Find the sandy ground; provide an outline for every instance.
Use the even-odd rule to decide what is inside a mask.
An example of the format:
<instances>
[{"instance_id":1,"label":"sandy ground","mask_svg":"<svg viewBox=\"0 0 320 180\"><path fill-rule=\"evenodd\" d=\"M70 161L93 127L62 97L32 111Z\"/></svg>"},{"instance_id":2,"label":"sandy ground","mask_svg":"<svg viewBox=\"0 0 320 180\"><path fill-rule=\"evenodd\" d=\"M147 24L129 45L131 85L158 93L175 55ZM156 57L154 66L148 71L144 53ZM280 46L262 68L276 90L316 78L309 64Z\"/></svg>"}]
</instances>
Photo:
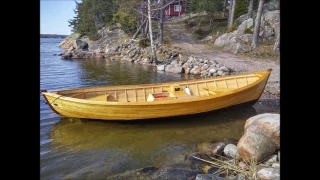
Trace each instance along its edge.
<instances>
[{"instance_id":1,"label":"sandy ground","mask_svg":"<svg viewBox=\"0 0 320 180\"><path fill-rule=\"evenodd\" d=\"M258 102L253 106L257 111L258 113L269 112L273 112L280 113L280 59L260 59L248 57L241 55L237 55L221 50L216 49L198 41L194 38L192 36L185 27L182 19L178 20L166 21L164 27L168 36L169 36L172 47L180 47L186 56L194 56L199 57L210 60L215 60L220 63L234 70L236 74L247 72L262 71L272 68L272 71L267 84L264 92Z\"/></svg>"}]
</instances>

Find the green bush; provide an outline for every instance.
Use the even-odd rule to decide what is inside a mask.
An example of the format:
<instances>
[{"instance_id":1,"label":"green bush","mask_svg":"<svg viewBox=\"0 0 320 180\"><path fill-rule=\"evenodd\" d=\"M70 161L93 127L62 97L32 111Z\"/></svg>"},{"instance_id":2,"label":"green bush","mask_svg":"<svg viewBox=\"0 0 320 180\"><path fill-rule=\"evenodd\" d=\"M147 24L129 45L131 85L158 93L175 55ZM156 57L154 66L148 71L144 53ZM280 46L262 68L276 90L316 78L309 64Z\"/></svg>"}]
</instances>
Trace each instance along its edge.
<instances>
[{"instance_id":1,"label":"green bush","mask_svg":"<svg viewBox=\"0 0 320 180\"><path fill-rule=\"evenodd\" d=\"M200 36L202 36L206 35L206 32L201 28L199 28L195 30L194 33Z\"/></svg>"},{"instance_id":2,"label":"green bush","mask_svg":"<svg viewBox=\"0 0 320 180\"><path fill-rule=\"evenodd\" d=\"M191 28L197 25L196 24L194 21L189 21L186 23L186 27Z\"/></svg>"},{"instance_id":3,"label":"green bush","mask_svg":"<svg viewBox=\"0 0 320 180\"><path fill-rule=\"evenodd\" d=\"M150 40L146 38L142 38L144 39L140 39L138 43L138 46L142 48L144 48L150 46L151 44L150 45Z\"/></svg>"}]
</instances>

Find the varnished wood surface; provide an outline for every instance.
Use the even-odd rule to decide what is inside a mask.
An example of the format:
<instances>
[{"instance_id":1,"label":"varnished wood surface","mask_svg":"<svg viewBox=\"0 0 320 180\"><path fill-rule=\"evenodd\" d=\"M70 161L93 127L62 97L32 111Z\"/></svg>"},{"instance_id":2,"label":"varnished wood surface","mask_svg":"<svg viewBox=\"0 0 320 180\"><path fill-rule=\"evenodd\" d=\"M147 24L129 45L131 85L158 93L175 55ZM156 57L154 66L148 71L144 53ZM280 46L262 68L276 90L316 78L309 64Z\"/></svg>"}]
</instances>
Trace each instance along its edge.
<instances>
[{"instance_id":1,"label":"varnished wood surface","mask_svg":"<svg viewBox=\"0 0 320 180\"><path fill-rule=\"evenodd\" d=\"M238 75L225 76L221 77L174 82L153 84L130 85L81 88L41 92L44 96L50 106L54 111L62 116L106 120L128 120L165 117L199 113L205 112L227 107L234 105L256 100L260 97L263 91L271 70L261 72L257 72ZM169 93L170 97L166 98L157 98L149 96L158 93ZM191 96L187 94L182 90L187 86L191 91ZM179 91L172 91L177 85L181 88Z\"/></svg>"}]
</instances>

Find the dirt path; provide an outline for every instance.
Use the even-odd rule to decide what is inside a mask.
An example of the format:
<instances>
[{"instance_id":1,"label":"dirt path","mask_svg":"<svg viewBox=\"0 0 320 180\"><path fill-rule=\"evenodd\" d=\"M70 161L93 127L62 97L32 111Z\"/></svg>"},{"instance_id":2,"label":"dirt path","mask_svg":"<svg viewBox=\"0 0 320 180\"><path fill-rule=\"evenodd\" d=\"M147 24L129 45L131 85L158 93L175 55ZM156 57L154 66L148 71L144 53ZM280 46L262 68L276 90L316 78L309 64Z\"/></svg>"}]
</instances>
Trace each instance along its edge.
<instances>
[{"instance_id":1,"label":"dirt path","mask_svg":"<svg viewBox=\"0 0 320 180\"><path fill-rule=\"evenodd\" d=\"M215 60L220 63L236 71L237 75L239 73L259 71L264 71L269 68L273 68L267 84L265 91L259 101L254 107L262 112L267 111L280 112L280 60L268 59L260 59L248 57L237 55L227 52L221 50L217 50L207 45L196 40L192 36L185 27L182 19L180 20L165 21L164 28L171 40L171 47L181 47L186 56L194 56L199 57L210 60Z\"/></svg>"}]
</instances>

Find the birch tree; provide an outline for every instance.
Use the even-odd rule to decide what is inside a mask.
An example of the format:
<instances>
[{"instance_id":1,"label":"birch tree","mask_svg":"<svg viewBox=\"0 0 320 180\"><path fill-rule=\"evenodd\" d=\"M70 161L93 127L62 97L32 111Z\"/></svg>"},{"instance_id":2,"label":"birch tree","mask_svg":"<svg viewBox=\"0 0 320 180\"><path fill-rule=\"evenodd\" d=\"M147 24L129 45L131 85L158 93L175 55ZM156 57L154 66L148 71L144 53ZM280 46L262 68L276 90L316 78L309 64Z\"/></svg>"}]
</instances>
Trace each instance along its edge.
<instances>
[{"instance_id":1,"label":"birch tree","mask_svg":"<svg viewBox=\"0 0 320 180\"><path fill-rule=\"evenodd\" d=\"M164 13L164 7L163 9L164 5L164 0L161 0L160 5L161 3L160 13L159 28L159 44L163 44L163 29Z\"/></svg>"},{"instance_id":2,"label":"birch tree","mask_svg":"<svg viewBox=\"0 0 320 180\"><path fill-rule=\"evenodd\" d=\"M252 18L253 14L253 4L254 0L250 0L249 2L248 11L248 18Z\"/></svg>"},{"instance_id":3,"label":"birch tree","mask_svg":"<svg viewBox=\"0 0 320 180\"><path fill-rule=\"evenodd\" d=\"M254 29L252 42L251 46L254 48L258 47L258 43L259 33L261 20L262 12L263 8L264 0L259 0L259 4L257 14L255 21L255 24Z\"/></svg>"},{"instance_id":4,"label":"birch tree","mask_svg":"<svg viewBox=\"0 0 320 180\"><path fill-rule=\"evenodd\" d=\"M225 17L226 9L226 5L227 7L228 0L224 0L223 9L223 17Z\"/></svg>"},{"instance_id":5,"label":"birch tree","mask_svg":"<svg viewBox=\"0 0 320 180\"><path fill-rule=\"evenodd\" d=\"M151 14L151 5L150 0L148 0L148 13L149 29L149 34L150 40L152 51L152 58L155 64L159 64L158 63L156 52L156 49L153 39L152 27Z\"/></svg>"}]
</instances>

